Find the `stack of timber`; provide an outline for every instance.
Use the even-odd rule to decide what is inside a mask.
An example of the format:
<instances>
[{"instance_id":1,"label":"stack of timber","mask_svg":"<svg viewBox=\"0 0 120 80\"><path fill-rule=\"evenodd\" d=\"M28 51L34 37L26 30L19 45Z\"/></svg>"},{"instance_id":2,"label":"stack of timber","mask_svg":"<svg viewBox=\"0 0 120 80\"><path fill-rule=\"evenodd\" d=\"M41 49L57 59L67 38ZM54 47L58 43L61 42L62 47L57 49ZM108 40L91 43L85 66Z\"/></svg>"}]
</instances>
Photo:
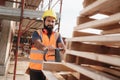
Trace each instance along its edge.
<instances>
[{"instance_id":1,"label":"stack of timber","mask_svg":"<svg viewBox=\"0 0 120 80\"><path fill-rule=\"evenodd\" d=\"M80 13L80 15L77 19L77 25L78 26L74 27L73 33L73 37L69 39L66 39L66 52L64 56L64 61L60 63L56 63L56 62L53 63L45 62L43 68L44 66L44 72L46 75L48 80L120 80L120 0L84 0L83 4L84 8ZM101 30L101 33L98 34L86 32L82 32L82 30L86 29L90 29L88 28L94 29ZM99 19L93 19L90 17L99 13L99 14L103 14L108 16L107 18ZM53 77L53 79L48 78L51 74ZM64 72L62 73L59 72ZM48 67L49 65L49 69Z\"/></svg>"}]
</instances>

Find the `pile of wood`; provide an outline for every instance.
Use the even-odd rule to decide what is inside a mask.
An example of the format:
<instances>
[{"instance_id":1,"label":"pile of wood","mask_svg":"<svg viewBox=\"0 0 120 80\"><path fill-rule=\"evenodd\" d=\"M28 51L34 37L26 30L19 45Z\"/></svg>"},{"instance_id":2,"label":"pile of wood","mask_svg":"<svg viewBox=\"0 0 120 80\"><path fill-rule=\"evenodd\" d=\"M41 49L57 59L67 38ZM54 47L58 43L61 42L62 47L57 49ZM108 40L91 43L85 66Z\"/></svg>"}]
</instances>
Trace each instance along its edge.
<instances>
[{"instance_id":1,"label":"pile of wood","mask_svg":"<svg viewBox=\"0 0 120 80\"><path fill-rule=\"evenodd\" d=\"M77 20L77 25L78 26L74 27L73 33L73 37L69 39L65 40L67 41L66 45L67 49L65 54L64 57L64 61L60 63L50 63L48 62L44 63L44 72L46 75L48 80L94 80L120 80L120 0L84 0L84 8L81 12L80 15ZM88 32L83 32L80 30L88 29L90 29L88 28L93 29L101 30L101 33L97 34ZM90 17L99 13L100 14L103 14L108 16L108 17L101 19L94 19ZM52 75L52 79L48 77Z\"/></svg>"}]
</instances>

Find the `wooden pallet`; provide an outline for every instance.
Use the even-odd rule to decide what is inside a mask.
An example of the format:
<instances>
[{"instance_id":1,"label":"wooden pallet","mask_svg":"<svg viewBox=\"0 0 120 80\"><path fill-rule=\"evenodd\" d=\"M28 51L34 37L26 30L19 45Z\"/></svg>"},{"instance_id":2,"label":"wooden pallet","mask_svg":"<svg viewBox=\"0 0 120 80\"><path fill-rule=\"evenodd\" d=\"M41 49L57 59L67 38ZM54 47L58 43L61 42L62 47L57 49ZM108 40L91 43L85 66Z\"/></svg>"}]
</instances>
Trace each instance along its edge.
<instances>
[{"instance_id":1,"label":"wooden pallet","mask_svg":"<svg viewBox=\"0 0 120 80\"><path fill-rule=\"evenodd\" d=\"M66 80L120 80L120 38L120 27L119 29L120 23L120 8L119 10L120 4L120 0L95 0L91 0L92 2L89 5L85 4L88 6L84 6L84 8L81 12L77 19L77 24L73 31L73 37L68 39L66 39L66 52L64 55L64 61L61 63L59 63L63 66L59 67L60 65L57 64L53 66L58 68L57 69L57 70L52 67L50 68L45 68L43 69L51 72L51 70L55 72L56 71L59 69L61 70L59 71L65 71L69 68L72 70L68 70L67 72L71 72L72 77L74 76L74 79L70 79L63 77L65 76L59 75L61 76ZM109 15L107 16L109 17L98 20L96 19L92 19L91 16L97 14L97 13ZM89 32L83 32L80 30L89 29L87 28L103 30L102 31L100 34L91 33ZM66 70L62 70L64 65L65 68ZM60 80L57 76L56 79L56 80ZM85 0L85 2L90 1L90 0ZM72 73L76 73L76 75L72 74ZM45 66L48 66L46 63Z\"/></svg>"}]
</instances>

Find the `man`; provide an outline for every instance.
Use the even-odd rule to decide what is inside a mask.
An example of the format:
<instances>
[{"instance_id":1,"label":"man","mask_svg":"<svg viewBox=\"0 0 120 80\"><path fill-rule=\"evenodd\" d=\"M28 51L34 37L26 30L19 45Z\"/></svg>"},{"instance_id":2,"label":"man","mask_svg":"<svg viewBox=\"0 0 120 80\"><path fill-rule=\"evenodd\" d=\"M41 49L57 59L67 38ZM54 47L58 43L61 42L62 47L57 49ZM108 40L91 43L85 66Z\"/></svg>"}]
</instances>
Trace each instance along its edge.
<instances>
[{"instance_id":1,"label":"man","mask_svg":"<svg viewBox=\"0 0 120 80\"><path fill-rule=\"evenodd\" d=\"M55 25L55 23L57 19L56 13L52 10L51 9L46 11L45 11L42 17L43 19L44 26L42 30L38 30L34 32L32 36L32 40L34 44L31 49L30 58L30 62L29 66L30 70L30 80L46 80L46 79L42 71L43 55L45 53L42 53L46 50L48 50L48 52L46 56L47 61L53 61L55 60L55 56L53 56L55 52L55 48L61 48L65 49L64 44L62 38L58 32L54 32L53 29Z\"/></svg>"}]
</instances>

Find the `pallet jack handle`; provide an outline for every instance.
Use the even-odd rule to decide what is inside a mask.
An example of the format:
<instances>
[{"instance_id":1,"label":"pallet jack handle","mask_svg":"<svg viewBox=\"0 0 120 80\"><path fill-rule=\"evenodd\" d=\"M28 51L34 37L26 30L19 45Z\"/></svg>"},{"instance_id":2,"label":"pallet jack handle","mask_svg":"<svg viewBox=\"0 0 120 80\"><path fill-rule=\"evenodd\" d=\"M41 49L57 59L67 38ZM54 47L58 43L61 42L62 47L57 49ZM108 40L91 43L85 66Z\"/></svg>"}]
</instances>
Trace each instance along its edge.
<instances>
[{"instance_id":1,"label":"pallet jack handle","mask_svg":"<svg viewBox=\"0 0 120 80\"><path fill-rule=\"evenodd\" d=\"M55 56L55 62L61 62L61 58L60 51L63 51L65 49L56 48L55 51L55 55L51 55L51 56ZM48 50L47 48L44 52L44 53L43 57L44 61L48 61L46 59L46 55L48 51Z\"/></svg>"}]
</instances>

